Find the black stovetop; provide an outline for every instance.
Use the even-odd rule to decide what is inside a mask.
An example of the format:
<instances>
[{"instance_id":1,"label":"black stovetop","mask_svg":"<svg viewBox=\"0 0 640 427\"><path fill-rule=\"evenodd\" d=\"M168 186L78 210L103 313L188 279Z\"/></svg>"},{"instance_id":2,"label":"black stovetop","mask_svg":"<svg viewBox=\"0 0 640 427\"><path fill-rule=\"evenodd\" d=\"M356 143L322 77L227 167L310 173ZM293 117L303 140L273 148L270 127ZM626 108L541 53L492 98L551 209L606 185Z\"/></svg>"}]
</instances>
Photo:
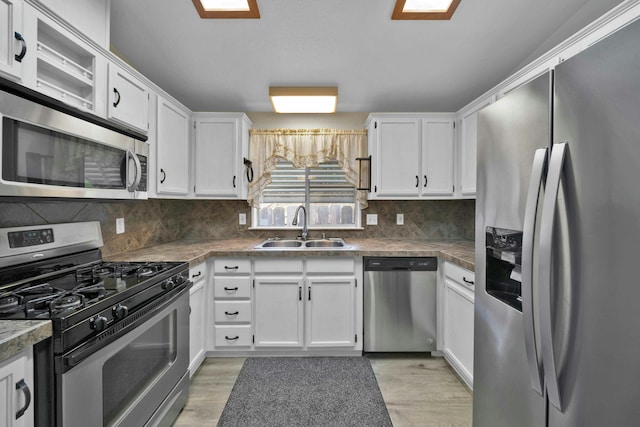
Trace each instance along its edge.
<instances>
[{"instance_id":1,"label":"black stovetop","mask_svg":"<svg viewBox=\"0 0 640 427\"><path fill-rule=\"evenodd\" d=\"M87 312L87 317L92 314L89 308L98 304L103 305L109 301L116 303L120 298L135 292L138 287L142 290L163 279L169 271L183 264L178 262L103 262L95 259L96 255L92 254L93 262L83 263L87 258L77 260L59 259L37 264L27 265L4 271L1 276L2 283L12 280L11 284L0 287L0 319L55 319L67 317L81 311Z\"/></svg>"}]
</instances>

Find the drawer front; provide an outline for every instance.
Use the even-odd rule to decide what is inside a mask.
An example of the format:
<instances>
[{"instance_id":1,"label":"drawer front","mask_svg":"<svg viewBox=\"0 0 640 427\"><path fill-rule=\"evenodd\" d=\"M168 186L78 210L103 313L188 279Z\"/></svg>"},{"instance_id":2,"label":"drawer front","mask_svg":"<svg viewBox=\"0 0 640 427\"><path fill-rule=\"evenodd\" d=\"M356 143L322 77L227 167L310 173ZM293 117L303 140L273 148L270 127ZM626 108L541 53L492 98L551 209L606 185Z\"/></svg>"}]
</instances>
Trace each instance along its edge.
<instances>
[{"instance_id":1,"label":"drawer front","mask_svg":"<svg viewBox=\"0 0 640 427\"><path fill-rule=\"evenodd\" d=\"M220 258L214 260L214 272L217 274L251 274L251 258Z\"/></svg>"},{"instance_id":2,"label":"drawer front","mask_svg":"<svg viewBox=\"0 0 640 427\"><path fill-rule=\"evenodd\" d=\"M206 262L203 262L189 269L189 279L193 282L195 283L199 281L199 280L203 280L206 276Z\"/></svg>"},{"instance_id":3,"label":"drawer front","mask_svg":"<svg viewBox=\"0 0 640 427\"><path fill-rule=\"evenodd\" d=\"M334 274L354 274L355 270L355 260L352 258L327 257L323 258L311 258L307 259L307 273Z\"/></svg>"},{"instance_id":4,"label":"drawer front","mask_svg":"<svg viewBox=\"0 0 640 427\"><path fill-rule=\"evenodd\" d=\"M251 322L251 301L215 301L214 305L215 321L216 323L223 322Z\"/></svg>"},{"instance_id":5,"label":"drawer front","mask_svg":"<svg viewBox=\"0 0 640 427\"><path fill-rule=\"evenodd\" d=\"M251 347L251 325L223 325L225 326L215 325L215 347Z\"/></svg>"},{"instance_id":6,"label":"drawer front","mask_svg":"<svg viewBox=\"0 0 640 427\"><path fill-rule=\"evenodd\" d=\"M251 278L247 276L248 277L215 277L214 282L214 298L250 298L251 294Z\"/></svg>"},{"instance_id":7,"label":"drawer front","mask_svg":"<svg viewBox=\"0 0 640 427\"><path fill-rule=\"evenodd\" d=\"M254 260L255 272L258 273L296 273L303 274L303 258L257 258Z\"/></svg>"},{"instance_id":8,"label":"drawer front","mask_svg":"<svg viewBox=\"0 0 640 427\"><path fill-rule=\"evenodd\" d=\"M448 262L444 262L444 270L445 276L449 277L452 280L468 288L473 288L475 281L475 273L458 266Z\"/></svg>"}]
</instances>

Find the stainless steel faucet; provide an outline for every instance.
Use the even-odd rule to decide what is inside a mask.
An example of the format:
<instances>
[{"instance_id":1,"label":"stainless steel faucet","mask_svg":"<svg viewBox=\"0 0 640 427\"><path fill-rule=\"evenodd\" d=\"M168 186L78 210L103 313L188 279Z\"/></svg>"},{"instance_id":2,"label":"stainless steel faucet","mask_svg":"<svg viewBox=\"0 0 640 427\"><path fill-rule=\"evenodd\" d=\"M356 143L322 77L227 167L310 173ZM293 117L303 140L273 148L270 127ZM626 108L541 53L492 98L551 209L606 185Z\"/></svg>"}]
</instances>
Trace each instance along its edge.
<instances>
[{"instance_id":1,"label":"stainless steel faucet","mask_svg":"<svg viewBox=\"0 0 640 427\"><path fill-rule=\"evenodd\" d=\"M305 240L306 242L308 235L308 228L307 213L306 209L304 205L299 205L296 210L291 225L295 226L298 225L298 218L299 212L302 208L304 215L304 219L302 231L300 236L304 242Z\"/></svg>"}]
</instances>

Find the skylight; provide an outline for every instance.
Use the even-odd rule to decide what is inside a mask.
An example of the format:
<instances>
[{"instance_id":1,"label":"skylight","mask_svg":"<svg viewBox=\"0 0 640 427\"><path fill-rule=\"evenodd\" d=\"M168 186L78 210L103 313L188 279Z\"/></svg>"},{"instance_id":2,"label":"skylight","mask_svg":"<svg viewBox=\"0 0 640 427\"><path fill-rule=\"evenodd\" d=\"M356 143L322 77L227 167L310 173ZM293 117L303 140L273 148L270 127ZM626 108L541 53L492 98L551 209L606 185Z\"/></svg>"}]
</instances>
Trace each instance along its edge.
<instances>
[{"instance_id":1,"label":"skylight","mask_svg":"<svg viewBox=\"0 0 640 427\"><path fill-rule=\"evenodd\" d=\"M253 18L259 18L260 16L257 4L257 0L192 0L201 18L206 19Z\"/></svg>"},{"instance_id":2,"label":"skylight","mask_svg":"<svg viewBox=\"0 0 640 427\"><path fill-rule=\"evenodd\" d=\"M392 16L392 20L448 20L450 19L461 0L396 0L396 4Z\"/></svg>"}]
</instances>

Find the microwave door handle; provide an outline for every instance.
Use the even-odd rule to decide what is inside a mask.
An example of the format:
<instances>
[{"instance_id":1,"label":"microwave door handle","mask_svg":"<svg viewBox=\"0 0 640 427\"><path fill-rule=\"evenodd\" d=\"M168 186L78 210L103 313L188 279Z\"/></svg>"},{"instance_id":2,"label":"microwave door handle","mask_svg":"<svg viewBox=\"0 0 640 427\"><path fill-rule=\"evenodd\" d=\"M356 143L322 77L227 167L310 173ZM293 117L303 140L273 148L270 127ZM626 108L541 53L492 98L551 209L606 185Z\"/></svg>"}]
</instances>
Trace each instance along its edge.
<instances>
[{"instance_id":1,"label":"microwave door handle","mask_svg":"<svg viewBox=\"0 0 640 427\"><path fill-rule=\"evenodd\" d=\"M540 319L541 341L544 371L547 393L550 403L559 410L563 410L559 387L558 373L554 350L551 297L552 283L552 250L555 213L557 207L560 183L567 150L567 143L559 143L553 145L550 158L541 218L540 235L539 281L540 285Z\"/></svg>"},{"instance_id":2,"label":"microwave door handle","mask_svg":"<svg viewBox=\"0 0 640 427\"><path fill-rule=\"evenodd\" d=\"M141 163L139 159L136 154L134 154L131 150L127 150L127 170L129 164L128 159L133 159L135 165L136 171L134 182L130 184L127 182L127 190L130 192L134 192L137 188L140 183L142 175L142 168ZM127 180L128 182L129 177L127 172Z\"/></svg>"},{"instance_id":3,"label":"microwave door handle","mask_svg":"<svg viewBox=\"0 0 640 427\"><path fill-rule=\"evenodd\" d=\"M523 234L522 257L522 308L525 343L531 386L539 395L543 396L543 381L542 364L538 357L537 345L535 334L535 315L533 292L533 262L536 219L542 187L544 189L544 175L547 165L547 148L536 150L534 157L527 196L524 219Z\"/></svg>"}]
</instances>

